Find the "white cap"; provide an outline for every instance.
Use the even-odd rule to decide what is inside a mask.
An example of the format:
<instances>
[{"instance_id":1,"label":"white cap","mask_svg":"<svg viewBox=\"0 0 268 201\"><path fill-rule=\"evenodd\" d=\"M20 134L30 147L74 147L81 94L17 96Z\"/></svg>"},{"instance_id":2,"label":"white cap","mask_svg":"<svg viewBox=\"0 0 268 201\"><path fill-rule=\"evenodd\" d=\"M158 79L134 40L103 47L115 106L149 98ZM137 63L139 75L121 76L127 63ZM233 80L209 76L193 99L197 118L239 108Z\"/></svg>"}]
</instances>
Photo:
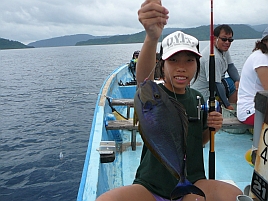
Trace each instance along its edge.
<instances>
[{"instance_id":1,"label":"white cap","mask_svg":"<svg viewBox=\"0 0 268 201\"><path fill-rule=\"evenodd\" d=\"M165 60L174 54L181 51L189 51L194 53L201 57L202 56L199 52L198 47L199 42L198 41L196 38L190 35L184 33L180 31L177 31L173 33L164 38L162 42L162 46L163 50L162 59Z\"/></svg>"},{"instance_id":2,"label":"white cap","mask_svg":"<svg viewBox=\"0 0 268 201\"><path fill-rule=\"evenodd\" d=\"M264 31L262 36L262 40L261 38L262 41L266 36L267 38L265 39L268 39L268 26Z\"/></svg>"}]
</instances>

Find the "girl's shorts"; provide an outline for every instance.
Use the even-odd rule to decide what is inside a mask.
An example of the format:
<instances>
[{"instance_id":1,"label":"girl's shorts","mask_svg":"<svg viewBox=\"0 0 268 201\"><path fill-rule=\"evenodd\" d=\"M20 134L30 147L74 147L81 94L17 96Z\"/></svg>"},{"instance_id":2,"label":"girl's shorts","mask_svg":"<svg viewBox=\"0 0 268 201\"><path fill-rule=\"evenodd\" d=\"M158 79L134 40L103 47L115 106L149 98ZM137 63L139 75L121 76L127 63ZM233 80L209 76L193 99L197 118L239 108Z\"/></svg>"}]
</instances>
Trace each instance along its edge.
<instances>
[{"instance_id":1,"label":"girl's shorts","mask_svg":"<svg viewBox=\"0 0 268 201\"><path fill-rule=\"evenodd\" d=\"M156 201L170 201L170 199L167 199L163 198L160 196L153 193L151 194L155 197ZM180 201L183 199L181 198L179 199L173 201Z\"/></svg>"}]
</instances>

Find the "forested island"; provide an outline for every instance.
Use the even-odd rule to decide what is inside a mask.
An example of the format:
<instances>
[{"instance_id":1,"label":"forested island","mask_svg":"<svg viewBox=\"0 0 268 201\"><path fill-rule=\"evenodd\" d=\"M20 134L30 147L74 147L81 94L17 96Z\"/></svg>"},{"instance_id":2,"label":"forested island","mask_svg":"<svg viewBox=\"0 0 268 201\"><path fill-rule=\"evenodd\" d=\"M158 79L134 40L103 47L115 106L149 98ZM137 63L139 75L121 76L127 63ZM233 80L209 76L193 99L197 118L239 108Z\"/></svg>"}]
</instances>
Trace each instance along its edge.
<instances>
[{"instance_id":1,"label":"forested island","mask_svg":"<svg viewBox=\"0 0 268 201\"><path fill-rule=\"evenodd\" d=\"M9 39L0 38L0 50L5 49L15 49L30 48L34 48L33 46L29 46L17 41L7 40Z\"/></svg>"},{"instance_id":2,"label":"forested island","mask_svg":"<svg viewBox=\"0 0 268 201\"><path fill-rule=\"evenodd\" d=\"M26 45L20 42L6 39L0 38L0 49L12 49L40 47L47 47L70 46L94 45L113 44L141 43L142 43L144 39L145 35L145 31L140 32L132 34L107 36L95 36L87 34L79 34L63 36L46 39L41 40L30 43ZM234 34L233 38L236 40L239 39L260 39L262 35L263 30L268 26L268 24L256 25L252 26L243 24L230 24L233 30ZM204 41L209 40L210 36L210 25L202 26L191 28L165 28L162 33L163 37L162 38L174 31L180 30L186 33L194 36L200 41Z\"/></svg>"},{"instance_id":3,"label":"forested island","mask_svg":"<svg viewBox=\"0 0 268 201\"><path fill-rule=\"evenodd\" d=\"M138 33L129 35L122 35L112 36L108 38L94 39L90 39L86 41L82 41L75 44L77 45L91 45L108 44L112 44L133 43L142 43L145 37L145 31L143 31ZM186 33L194 36L200 41L204 41L209 40L210 34L210 26L208 25L206 26L201 26L193 28L188 28L184 29L180 28L168 28L164 29L163 33L163 37L175 31L180 30ZM233 38L236 39L254 39L261 38L262 32L257 31L248 25L239 24L239 25L236 24L232 25L233 24L229 25L232 27L234 34Z\"/></svg>"}]
</instances>

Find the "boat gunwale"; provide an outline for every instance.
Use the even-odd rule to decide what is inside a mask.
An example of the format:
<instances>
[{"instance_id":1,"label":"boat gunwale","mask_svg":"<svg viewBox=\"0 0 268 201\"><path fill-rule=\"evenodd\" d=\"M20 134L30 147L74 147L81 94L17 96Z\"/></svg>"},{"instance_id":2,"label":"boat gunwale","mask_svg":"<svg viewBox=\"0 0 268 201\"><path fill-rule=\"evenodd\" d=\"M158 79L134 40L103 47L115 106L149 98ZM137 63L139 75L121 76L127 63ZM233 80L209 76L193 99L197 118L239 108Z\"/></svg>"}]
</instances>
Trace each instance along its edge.
<instances>
[{"instance_id":1,"label":"boat gunwale","mask_svg":"<svg viewBox=\"0 0 268 201\"><path fill-rule=\"evenodd\" d=\"M127 67L127 64L123 64L125 65L120 66L113 71L113 72L109 74L103 83L102 87L100 89L96 103L92 122L90 134L87 149L85 160L83 168L82 174L78 191L77 200L78 201L83 200L83 198L85 191L87 178L88 174L88 170L90 169L90 164L91 166L90 160L92 156L93 147L95 135L94 136L95 132L96 122L101 120L103 125L104 121L103 122L104 114L104 108L106 99L106 95L110 87L111 82L122 69ZM97 186L95 186L96 189L90 189L90 192L96 195L97 192ZM98 170L99 162L98 164L94 164L94 168ZM96 182L91 182L95 184L99 182ZM96 177L96 181L98 180L98 177ZM101 113L100 115L100 111L102 111Z\"/></svg>"}]
</instances>

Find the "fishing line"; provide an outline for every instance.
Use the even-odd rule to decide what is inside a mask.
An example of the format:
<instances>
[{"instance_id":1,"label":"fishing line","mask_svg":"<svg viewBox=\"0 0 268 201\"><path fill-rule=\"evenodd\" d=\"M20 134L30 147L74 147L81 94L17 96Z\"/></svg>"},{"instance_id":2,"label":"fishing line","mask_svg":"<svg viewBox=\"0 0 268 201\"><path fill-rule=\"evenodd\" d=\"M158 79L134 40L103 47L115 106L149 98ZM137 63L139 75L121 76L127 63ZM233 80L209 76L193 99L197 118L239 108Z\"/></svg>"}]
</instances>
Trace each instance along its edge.
<instances>
[{"instance_id":1,"label":"fishing line","mask_svg":"<svg viewBox=\"0 0 268 201\"><path fill-rule=\"evenodd\" d=\"M171 78L169 68L167 68L167 69L169 76L169 77L171 84L174 96L176 100L177 101L178 101L177 98L175 91L174 84L173 85L173 80Z\"/></svg>"},{"instance_id":2,"label":"fishing line","mask_svg":"<svg viewBox=\"0 0 268 201\"><path fill-rule=\"evenodd\" d=\"M155 70L157 65L155 65L150 72L146 79L147 80Z\"/></svg>"},{"instance_id":3,"label":"fishing line","mask_svg":"<svg viewBox=\"0 0 268 201\"><path fill-rule=\"evenodd\" d=\"M147 80L155 70L157 65L160 61L160 59L154 66L145 80ZM163 26L163 30L162 30L160 38L161 38L160 46L160 50L161 49L163 38L163 32L164 28ZM163 13L162 12L160 16L161 16L162 19L163 17ZM160 51L160 57L162 57L161 50ZM160 0L160 5L162 5L162 1Z\"/></svg>"},{"instance_id":4,"label":"fishing line","mask_svg":"<svg viewBox=\"0 0 268 201\"><path fill-rule=\"evenodd\" d=\"M172 88L174 96L176 100L177 101L178 101L177 98L175 91L174 85L170 75L170 72L168 68L167 69L168 73ZM164 41L163 40L163 35L164 27L163 30L161 34L161 41ZM161 17L163 17L163 15L161 12ZM162 1L160 1L160 2L162 6ZM161 43L161 48L162 46L162 42ZM161 56L162 58L162 55Z\"/></svg>"}]
</instances>

